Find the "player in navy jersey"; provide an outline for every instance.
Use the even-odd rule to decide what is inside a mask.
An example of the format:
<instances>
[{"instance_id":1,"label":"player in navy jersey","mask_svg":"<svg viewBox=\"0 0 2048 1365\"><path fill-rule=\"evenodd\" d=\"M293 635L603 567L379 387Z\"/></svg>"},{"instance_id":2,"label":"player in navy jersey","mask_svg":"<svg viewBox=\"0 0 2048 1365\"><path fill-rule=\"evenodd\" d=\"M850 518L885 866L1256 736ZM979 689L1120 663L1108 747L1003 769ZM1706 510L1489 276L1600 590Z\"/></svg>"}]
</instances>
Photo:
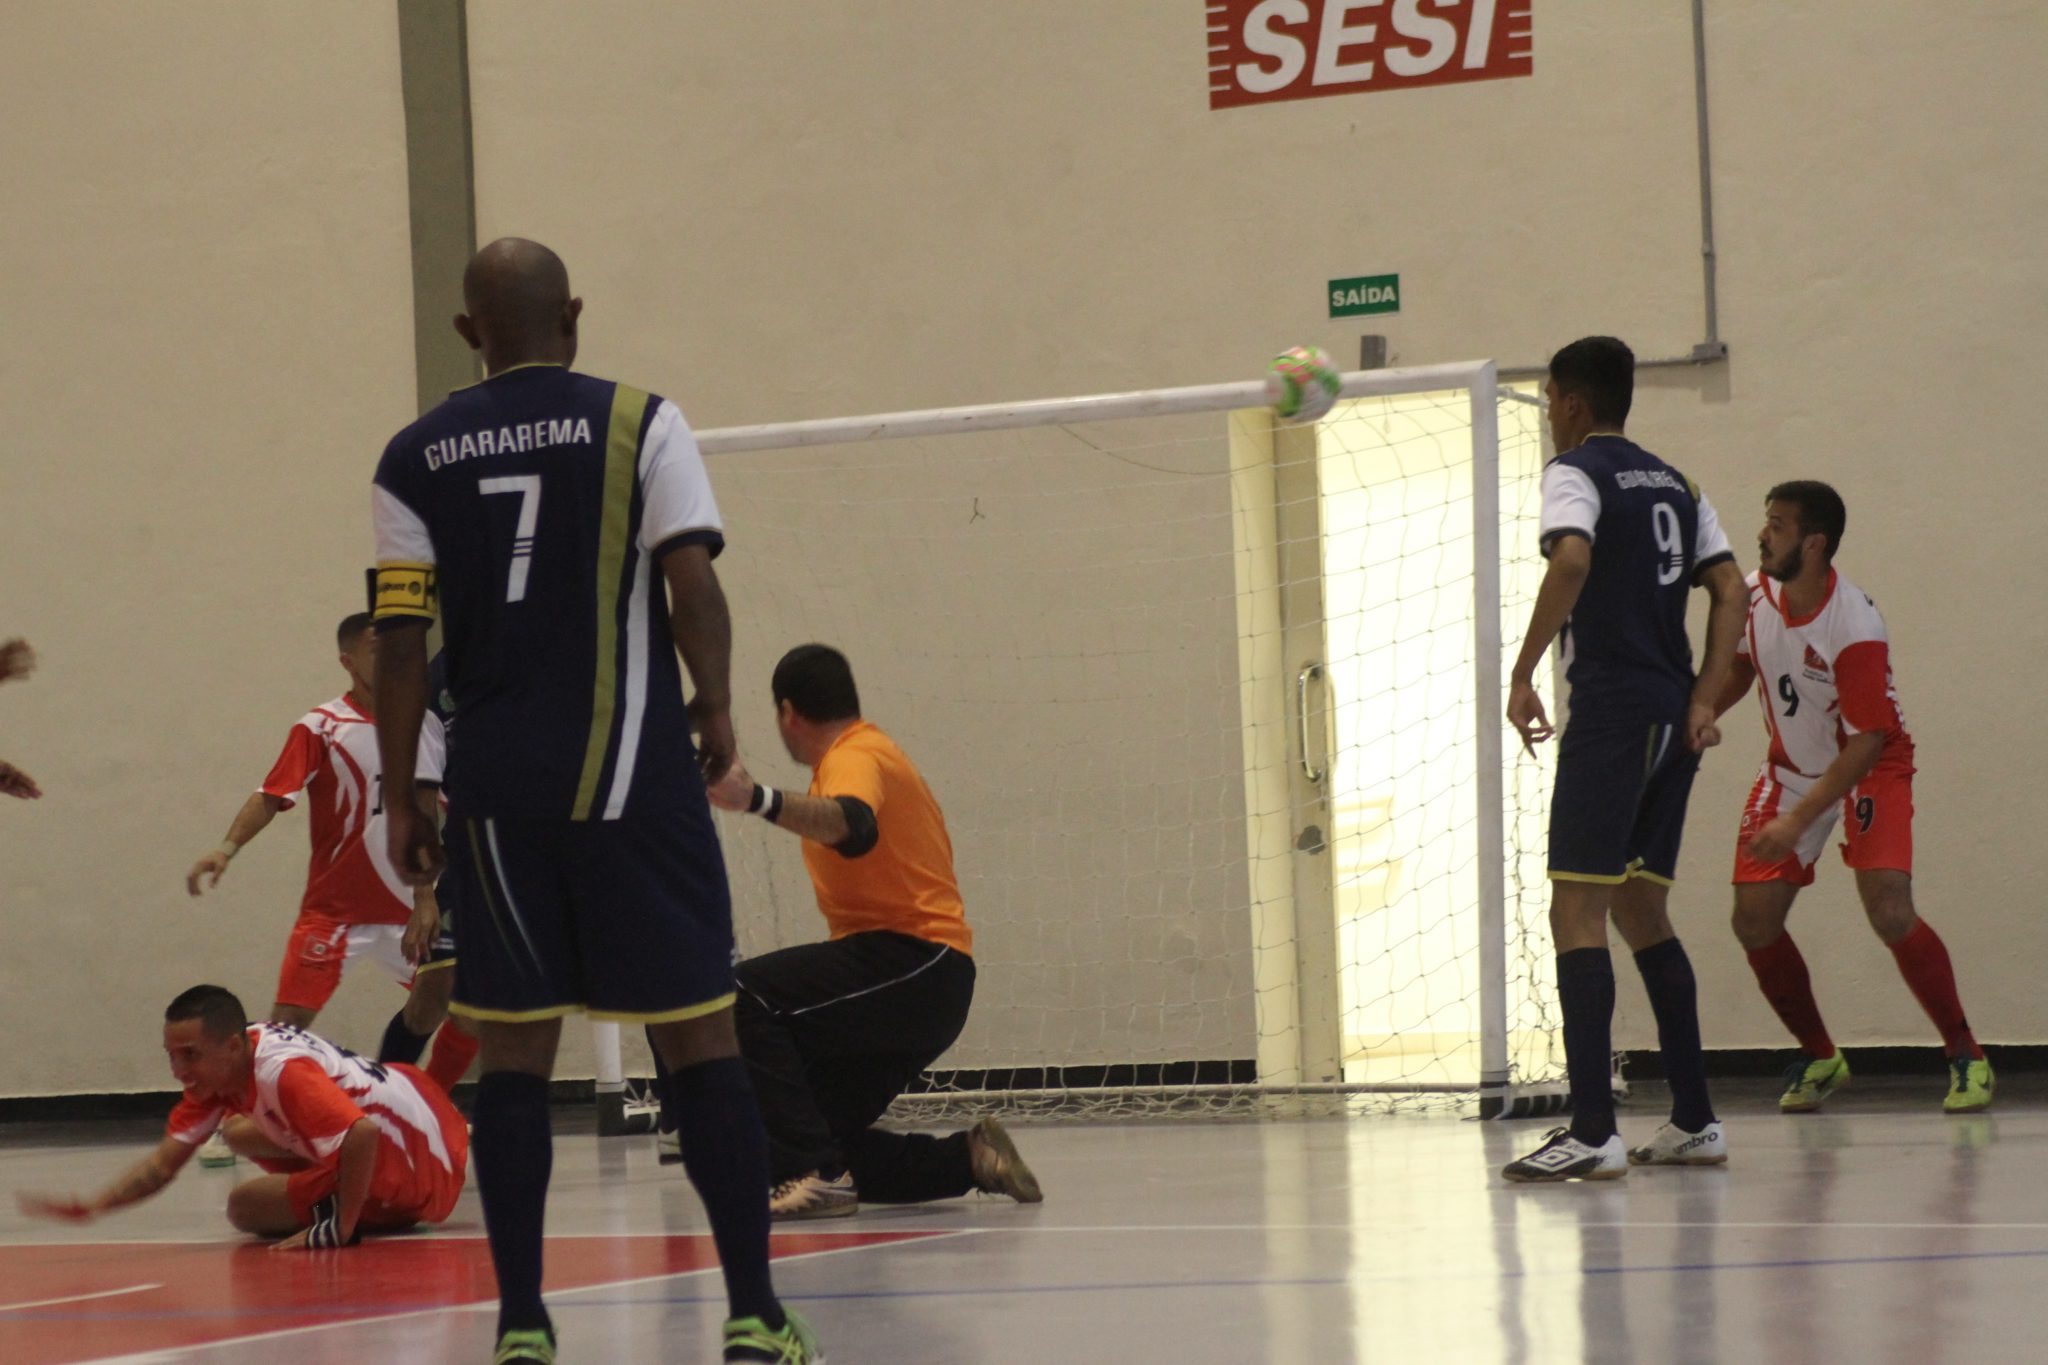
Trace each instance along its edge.
<instances>
[{"instance_id":1,"label":"player in navy jersey","mask_svg":"<svg viewBox=\"0 0 2048 1365\"><path fill-rule=\"evenodd\" d=\"M409 775L428 688L425 626L438 612L457 727L448 770L449 820L467 846L450 873L458 902L455 1012L479 1022L483 1072L473 1112L475 1165L501 1296L497 1365L554 1361L556 1337L540 1296L543 1213L551 1154L547 1086L565 1013L644 1023L670 1074L668 1099L681 1124L685 1165L711 1220L731 1304L723 1358L800 1365L819 1357L808 1327L776 1300L769 1271L766 1139L734 1033L731 904L705 786L732 763L729 616L711 561L723 544L721 521L693 436L674 404L628 386L572 372L580 310L559 257L540 244L508 237L483 248L465 270L459 332L482 354L488 378L455 394L391 440L374 476L381 744L388 773ZM437 874L446 857L432 825L411 812L389 831L394 861L421 882ZM695 688L685 708L678 650Z\"/></svg>"},{"instance_id":2,"label":"player in navy jersey","mask_svg":"<svg viewBox=\"0 0 2048 1365\"><path fill-rule=\"evenodd\" d=\"M1544 471L1541 547L1549 563L1512 676L1507 716L1529 746L1554 734L1532 680L1553 638L1561 640L1571 686L1570 717L1560 743L1550 828L1551 913L1573 1121L1502 1172L1514 1182L1618 1178L1633 1164L1713 1165L1726 1161L1727 1141L1707 1095L1692 968L1667 915L1688 798L1701 751L1719 741L1714 706L1728 680L1746 609L1748 591L1711 505L1690 480L1622 434L1632 400L1634 355L1614 337L1586 337L1559 350L1550 363L1545 397L1557 456ZM1655 1016L1673 1103L1671 1120L1644 1146L1626 1150L1616 1130L1610 1072L1615 983L1606 929L1609 913L1635 955ZM1696 678L1685 623L1687 597L1696 585L1712 597L1704 667Z\"/></svg>"}]
</instances>

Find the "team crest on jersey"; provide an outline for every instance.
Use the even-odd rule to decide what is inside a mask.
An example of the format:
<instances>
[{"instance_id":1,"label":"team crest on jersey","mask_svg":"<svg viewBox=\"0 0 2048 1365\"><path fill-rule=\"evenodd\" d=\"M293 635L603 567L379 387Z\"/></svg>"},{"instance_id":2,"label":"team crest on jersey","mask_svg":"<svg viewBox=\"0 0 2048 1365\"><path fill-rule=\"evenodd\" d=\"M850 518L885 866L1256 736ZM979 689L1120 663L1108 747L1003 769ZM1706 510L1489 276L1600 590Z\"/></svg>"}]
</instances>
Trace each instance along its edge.
<instances>
[{"instance_id":1,"label":"team crest on jersey","mask_svg":"<svg viewBox=\"0 0 2048 1365\"><path fill-rule=\"evenodd\" d=\"M1805 646L1803 671L1806 678L1818 682L1832 682L1831 672L1827 661L1809 644Z\"/></svg>"}]
</instances>

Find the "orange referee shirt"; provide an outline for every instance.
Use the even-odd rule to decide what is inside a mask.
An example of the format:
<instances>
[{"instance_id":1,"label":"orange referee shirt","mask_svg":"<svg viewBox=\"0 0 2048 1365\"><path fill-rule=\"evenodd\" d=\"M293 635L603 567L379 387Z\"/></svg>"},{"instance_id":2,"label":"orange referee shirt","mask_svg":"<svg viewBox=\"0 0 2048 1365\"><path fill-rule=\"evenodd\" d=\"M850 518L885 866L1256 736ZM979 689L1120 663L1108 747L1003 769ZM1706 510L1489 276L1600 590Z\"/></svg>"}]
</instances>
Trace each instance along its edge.
<instances>
[{"instance_id":1,"label":"orange referee shirt","mask_svg":"<svg viewBox=\"0 0 2048 1365\"><path fill-rule=\"evenodd\" d=\"M802 841L803 856L832 940L868 931L890 931L941 944L971 956L972 942L954 872L951 843L941 812L924 779L904 752L879 727L860 719L840 735L815 766L808 794L829 798L844 796L858 799L873 809L879 840L866 854L852 859L810 839Z\"/></svg>"}]
</instances>

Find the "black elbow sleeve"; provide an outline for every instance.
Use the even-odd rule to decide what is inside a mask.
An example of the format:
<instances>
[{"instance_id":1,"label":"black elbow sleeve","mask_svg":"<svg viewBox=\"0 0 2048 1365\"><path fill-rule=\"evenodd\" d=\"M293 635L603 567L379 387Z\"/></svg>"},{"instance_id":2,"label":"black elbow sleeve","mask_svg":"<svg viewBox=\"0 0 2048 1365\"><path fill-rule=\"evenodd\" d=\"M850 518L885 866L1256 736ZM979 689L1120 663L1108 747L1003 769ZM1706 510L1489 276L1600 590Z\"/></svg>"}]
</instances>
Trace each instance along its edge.
<instances>
[{"instance_id":1,"label":"black elbow sleeve","mask_svg":"<svg viewBox=\"0 0 2048 1365\"><path fill-rule=\"evenodd\" d=\"M879 838L878 824L873 810L864 802L852 796L840 796L833 798L842 810L849 829L848 835L832 848L843 857L853 859L863 856L874 848Z\"/></svg>"}]
</instances>

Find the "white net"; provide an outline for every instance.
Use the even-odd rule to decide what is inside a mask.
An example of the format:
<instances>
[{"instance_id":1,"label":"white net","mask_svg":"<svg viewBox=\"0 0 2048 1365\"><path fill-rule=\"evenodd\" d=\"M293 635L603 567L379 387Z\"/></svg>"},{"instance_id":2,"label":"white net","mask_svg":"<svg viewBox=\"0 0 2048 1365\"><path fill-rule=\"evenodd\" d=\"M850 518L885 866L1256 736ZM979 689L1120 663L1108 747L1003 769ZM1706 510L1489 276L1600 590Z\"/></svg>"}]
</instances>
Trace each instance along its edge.
<instances>
[{"instance_id":1,"label":"white net","mask_svg":"<svg viewBox=\"0 0 2048 1365\"><path fill-rule=\"evenodd\" d=\"M1001 1108L1084 1114L1267 1112L1306 1093L1402 1104L1472 1098L1482 1069L1481 864L1497 858L1503 881L1507 1059L1513 1084L1529 1088L1559 1076L1541 859L1547 771L1510 750L1499 837L1481 847L1470 395L1461 389L1346 402L1315 428L1276 430L1264 409L1078 422L1046 403L1044 424L1002 430L721 454L720 433L704 434L730 544L719 565L734 617L736 711L743 755L760 780L801 790L807 779L776 743L766 679L785 648L817 639L849 654L867 717L892 734L919 765L946 812L980 972L969 1027L907 1107ZM723 829L744 953L815 939L824 931L793 839L729 818ZM1540 448L1536 407L1504 396L1499 403L1502 671L1518 648L1530 601Z\"/></svg>"}]
</instances>

